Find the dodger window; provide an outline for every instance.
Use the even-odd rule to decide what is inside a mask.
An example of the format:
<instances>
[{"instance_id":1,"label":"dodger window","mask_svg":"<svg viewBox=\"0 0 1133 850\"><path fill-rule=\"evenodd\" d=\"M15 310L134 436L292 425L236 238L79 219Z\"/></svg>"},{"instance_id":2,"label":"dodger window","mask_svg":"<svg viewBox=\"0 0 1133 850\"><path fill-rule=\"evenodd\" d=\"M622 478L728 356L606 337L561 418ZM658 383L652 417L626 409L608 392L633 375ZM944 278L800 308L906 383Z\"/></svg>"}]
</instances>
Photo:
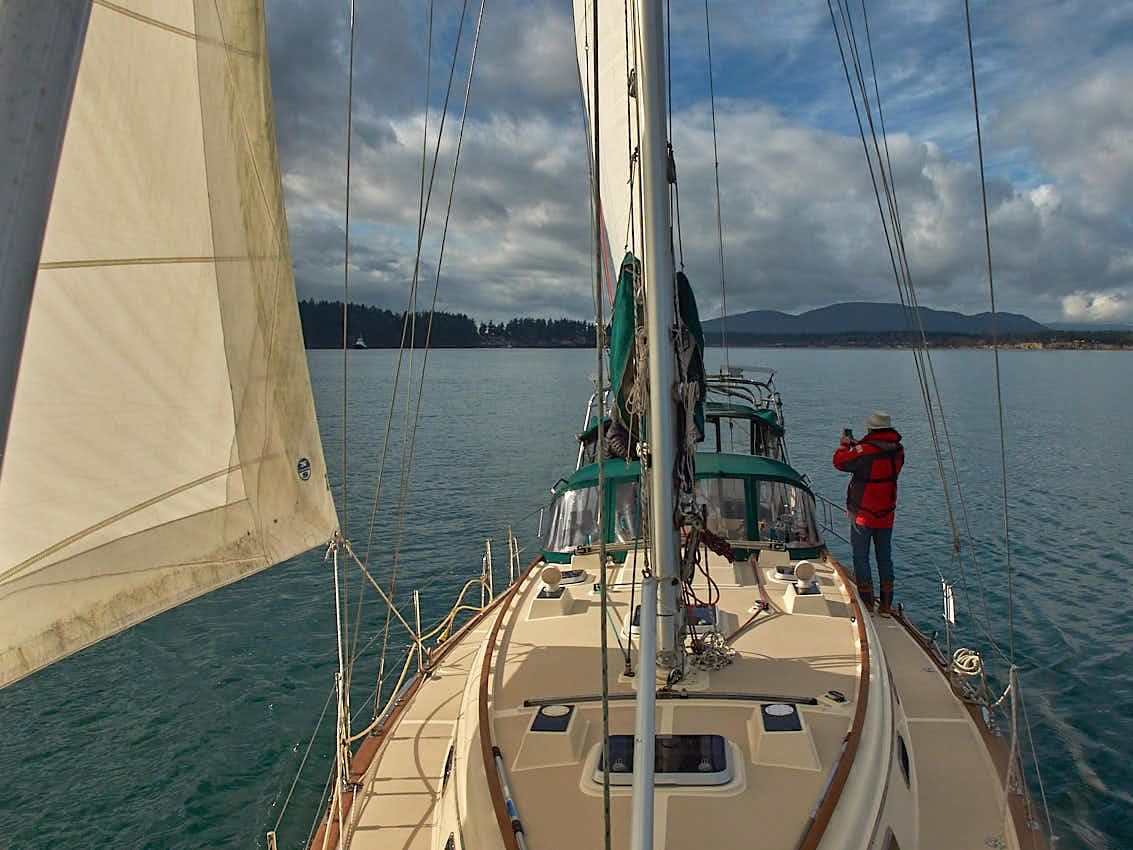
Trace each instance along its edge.
<instances>
[{"instance_id":1,"label":"dodger window","mask_svg":"<svg viewBox=\"0 0 1133 850\"><path fill-rule=\"evenodd\" d=\"M815 546L821 543L816 524L813 499L808 492L796 486L776 481L759 481L758 523L760 539L778 540L790 546Z\"/></svg>"},{"instance_id":2,"label":"dodger window","mask_svg":"<svg viewBox=\"0 0 1133 850\"><path fill-rule=\"evenodd\" d=\"M598 541L597 517L598 513L598 487L585 487L578 489L564 491L553 505L546 546L547 552L569 552L578 547Z\"/></svg>"},{"instance_id":3,"label":"dodger window","mask_svg":"<svg viewBox=\"0 0 1133 850\"><path fill-rule=\"evenodd\" d=\"M728 539L743 539L747 538L745 489L743 480L732 478L697 479L695 486L698 501L707 507L707 526L710 531Z\"/></svg>"}]
</instances>

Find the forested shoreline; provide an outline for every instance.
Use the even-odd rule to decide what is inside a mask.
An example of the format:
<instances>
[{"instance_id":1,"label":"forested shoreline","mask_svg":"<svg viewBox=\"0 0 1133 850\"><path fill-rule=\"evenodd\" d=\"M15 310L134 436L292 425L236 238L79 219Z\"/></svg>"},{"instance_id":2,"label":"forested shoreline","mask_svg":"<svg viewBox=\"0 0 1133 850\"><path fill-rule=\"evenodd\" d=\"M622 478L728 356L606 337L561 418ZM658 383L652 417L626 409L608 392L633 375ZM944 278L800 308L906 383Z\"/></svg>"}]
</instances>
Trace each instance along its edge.
<instances>
[{"instance_id":1,"label":"forested shoreline","mask_svg":"<svg viewBox=\"0 0 1133 850\"><path fill-rule=\"evenodd\" d=\"M404 332L406 347L424 348L427 341L432 348L522 347L588 347L594 344L594 323L562 318L516 318L506 322L478 323L467 314L438 311L433 314L431 332L429 312L416 312L412 322L405 322L406 313L351 303L347 313L347 342L352 347L379 348L400 348ZM341 348L343 343L342 324L342 302L303 300L299 304L305 346L309 349Z\"/></svg>"},{"instance_id":2,"label":"forested shoreline","mask_svg":"<svg viewBox=\"0 0 1133 850\"><path fill-rule=\"evenodd\" d=\"M405 314L360 304L349 304L347 341L351 347L381 349L400 348L404 331L406 347L423 348L427 343L434 348L584 348L594 346L594 323L569 319L518 317L505 322L478 322L467 314L438 311L433 315L431 332L428 312L417 313L409 324L405 320ZM801 334L728 333L730 347L901 348L919 344L919 336L904 332L850 332ZM1122 331L1044 331L1000 336L1000 347L1035 350L1056 350L1133 349L1133 333ZM305 300L298 302L306 349L340 349L342 345L342 302ZM990 334L928 333L928 344L935 348L986 348L994 343ZM722 341L720 333L705 333L708 346L719 346Z\"/></svg>"}]
</instances>

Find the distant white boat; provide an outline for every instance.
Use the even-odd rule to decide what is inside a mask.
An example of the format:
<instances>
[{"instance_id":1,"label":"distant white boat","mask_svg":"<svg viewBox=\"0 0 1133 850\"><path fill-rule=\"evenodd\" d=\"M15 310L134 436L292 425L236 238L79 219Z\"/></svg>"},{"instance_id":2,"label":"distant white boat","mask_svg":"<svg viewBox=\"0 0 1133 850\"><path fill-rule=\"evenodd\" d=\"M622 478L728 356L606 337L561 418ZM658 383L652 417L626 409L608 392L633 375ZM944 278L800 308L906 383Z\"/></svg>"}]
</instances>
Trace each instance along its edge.
<instances>
[{"instance_id":1,"label":"distant white boat","mask_svg":"<svg viewBox=\"0 0 1133 850\"><path fill-rule=\"evenodd\" d=\"M352 348L357 349L364 349L368 348L363 336L359 335L352 344Z\"/></svg>"}]
</instances>

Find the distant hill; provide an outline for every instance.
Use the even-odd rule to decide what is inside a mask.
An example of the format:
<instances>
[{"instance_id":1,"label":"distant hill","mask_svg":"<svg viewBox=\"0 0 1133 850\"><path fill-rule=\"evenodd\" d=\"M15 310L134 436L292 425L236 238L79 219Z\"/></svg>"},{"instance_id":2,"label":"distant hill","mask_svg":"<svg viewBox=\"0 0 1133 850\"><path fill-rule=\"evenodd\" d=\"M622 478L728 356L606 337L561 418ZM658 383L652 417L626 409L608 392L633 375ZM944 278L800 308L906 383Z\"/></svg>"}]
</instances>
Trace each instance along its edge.
<instances>
[{"instance_id":1,"label":"distant hill","mask_svg":"<svg viewBox=\"0 0 1133 850\"><path fill-rule=\"evenodd\" d=\"M908 330L904 308L900 304L861 302L836 304L794 315L776 311L758 310L727 317L727 334L794 335L828 335L863 333L873 334L903 332ZM984 335L992 332L991 312L969 315L948 311L940 311L922 307L919 312L927 334ZM1047 327L1023 315L1001 312L996 315L998 332L1002 335L1029 334L1045 331ZM703 321L704 332L717 336L721 331L721 319Z\"/></svg>"},{"instance_id":2,"label":"distant hill","mask_svg":"<svg viewBox=\"0 0 1133 850\"><path fill-rule=\"evenodd\" d=\"M1051 330L1066 331L1097 332L1104 331L1133 332L1133 324L1127 323L1108 323L1092 324L1080 322L1051 322L1046 324Z\"/></svg>"}]
</instances>

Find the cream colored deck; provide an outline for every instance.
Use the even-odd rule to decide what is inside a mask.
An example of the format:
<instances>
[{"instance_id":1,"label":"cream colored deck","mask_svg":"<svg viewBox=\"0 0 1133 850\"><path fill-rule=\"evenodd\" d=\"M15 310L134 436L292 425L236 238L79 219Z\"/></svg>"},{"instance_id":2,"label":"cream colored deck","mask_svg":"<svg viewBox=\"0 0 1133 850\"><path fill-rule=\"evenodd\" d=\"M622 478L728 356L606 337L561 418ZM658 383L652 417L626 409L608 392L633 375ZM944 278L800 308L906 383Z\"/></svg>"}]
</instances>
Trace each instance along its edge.
<instances>
[{"instance_id":1,"label":"cream colored deck","mask_svg":"<svg viewBox=\"0 0 1133 850\"><path fill-rule=\"evenodd\" d=\"M732 643L738 653L733 663L721 671L699 674L674 686L688 698L658 701L656 732L722 734L732 745L737 777L725 787L703 788L657 788L655 846L679 848L701 845L709 835L716 848L750 847L753 834L739 825L758 826L761 846L794 846L851 724L859 672L856 627L849 621L848 597L836 587L832 570L825 567L821 577L824 591L835 606L836 616L791 616L776 610L762 615ZM599 702L577 703L575 720L586 725L579 759L533 758L541 738L553 733L529 732L534 710L521 708L525 700L553 696L566 701L600 693L600 658L593 650L600 627L599 597L588 593L589 581L575 598L569 615L531 619L538 601L527 596L516 607L500 649L508 659L495 678L495 740L505 756L517 807L532 848L560 847L566 811L576 848L602 847L602 786L592 778L601 739L601 711ZM696 698L699 692L819 697L833 688L849 696L847 703L801 707L805 729L796 733L763 734L759 710L763 700L710 701ZM728 635L746 621L760 593L750 564L736 568L713 557L712 575L720 586L721 631ZM617 570L610 596L611 616L624 646L626 620L630 617L632 567ZM627 846L630 787L614 787L614 846ZM625 662L611 633L611 692L631 695L635 682L620 675ZM615 702L610 709L611 734L633 734L633 702ZM781 609L786 584L768 581L768 595ZM766 553L760 565L768 575L783 553ZM702 597L707 592L702 579L696 588Z\"/></svg>"},{"instance_id":2,"label":"cream colored deck","mask_svg":"<svg viewBox=\"0 0 1133 850\"><path fill-rule=\"evenodd\" d=\"M971 716L933 664L901 625L889 618L875 617L873 622L901 699L918 804L917 850L948 850L1002 846L995 842L1004 840L1003 778ZM1046 846L1042 835L1029 829L1021 838L1023 847Z\"/></svg>"},{"instance_id":3,"label":"cream colored deck","mask_svg":"<svg viewBox=\"0 0 1133 850\"><path fill-rule=\"evenodd\" d=\"M346 835L348 846L358 848L402 848L406 850L426 850L431 847L435 807L439 797L445 762L467 679L491 623L490 619L481 623L448 652L442 663L415 694L367 774L350 817L351 826Z\"/></svg>"},{"instance_id":4,"label":"cream colored deck","mask_svg":"<svg viewBox=\"0 0 1133 850\"><path fill-rule=\"evenodd\" d=\"M839 756L857 704L860 672L858 638L849 598L830 566L819 566L824 613L790 613L786 584L765 581L772 608L733 641L738 656L725 670L699 674L675 686L686 698L658 701L657 732L718 733L729 741L736 773L729 785L713 788L657 788L655 847L794 848ZM602 786L591 778L601 738L600 703L577 699L600 693L600 601L589 591L595 575L584 584L569 586L566 604L535 599L540 583L533 576L508 608L500 631L489 683L493 743L500 748L530 850L602 848ZM891 827L903 848L986 848L988 839L1003 839L1000 780L974 723L919 646L890 618L876 618L875 666L883 647L901 701L887 716L882 752L889 764L887 793L847 785L846 798L876 799L873 832L836 846L881 848ZM416 693L369 772L351 816L349 847L443 849L451 832L458 850L487 850L498 845L495 817L486 801L476 706L482 644L495 619L494 612L449 653L440 669ZM712 573L720 588L721 631L728 635L747 619L759 593L750 565L734 568L714 558ZM763 733L759 700L706 700L696 696L707 692L815 697L820 704L800 707L802 732ZM576 705L569 733L530 732L536 710L523 701L551 697ZM622 642L630 609L630 568L613 573L609 609ZM628 845L630 788L612 788L613 847ZM621 676L624 662L611 628L609 663L612 694L632 694L636 680ZM611 702L611 734L633 734L633 702ZM906 739L913 769L910 787L901 778L893 743L898 732ZM455 740L456 764L441 806L440 790L446 754ZM760 568L768 578L782 553L764 553ZM833 688L847 695L844 704L823 697ZM888 686L871 696L880 705L888 700ZM1011 832L1005 846L1018 847Z\"/></svg>"}]
</instances>

